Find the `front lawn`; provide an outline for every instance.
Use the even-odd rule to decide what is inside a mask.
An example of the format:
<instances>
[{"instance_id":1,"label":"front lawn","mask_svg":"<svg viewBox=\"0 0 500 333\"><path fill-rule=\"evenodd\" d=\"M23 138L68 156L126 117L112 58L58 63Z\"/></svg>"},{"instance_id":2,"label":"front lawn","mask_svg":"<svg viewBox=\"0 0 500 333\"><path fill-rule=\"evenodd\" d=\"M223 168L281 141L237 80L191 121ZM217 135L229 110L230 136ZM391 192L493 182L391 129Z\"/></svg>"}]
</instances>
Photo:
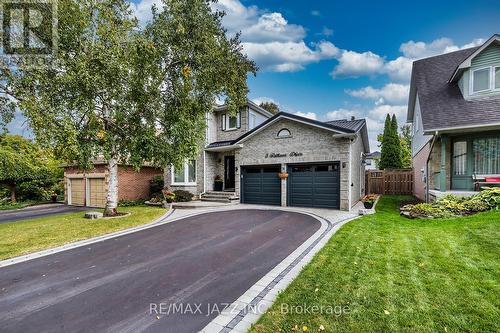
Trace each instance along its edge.
<instances>
[{"instance_id":1,"label":"front lawn","mask_svg":"<svg viewBox=\"0 0 500 333\"><path fill-rule=\"evenodd\" d=\"M165 209L161 208L141 206L135 207L122 207L119 212L130 212L131 215L119 218L90 220L83 218L84 212L65 214L18 221L0 224L0 260L30 253L66 244L67 243L90 238L151 222L166 213Z\"/></svg>"},{"instance_id":2,"label":"front lawn","mask_svg":"<svg viewBox=\"0 0 500 333\"><path fill-rule=\"evenodd\" d=\"M342 227L297 278L277 299L275 303L250 331L254 333L303 331L318 332L322 324L325 332L500 332L500 212L481 213L470 217L436 220L411 220L398 216L399 201L404 198L383 196L378 205L376 214L355 220ZM290 313L293 305L308 309L302 305L323 307L323 314L311 314L311 307L308 314ZM331 306L337 314L343 306L343 315L331 314Z\"/></svg>"}]
</instances>

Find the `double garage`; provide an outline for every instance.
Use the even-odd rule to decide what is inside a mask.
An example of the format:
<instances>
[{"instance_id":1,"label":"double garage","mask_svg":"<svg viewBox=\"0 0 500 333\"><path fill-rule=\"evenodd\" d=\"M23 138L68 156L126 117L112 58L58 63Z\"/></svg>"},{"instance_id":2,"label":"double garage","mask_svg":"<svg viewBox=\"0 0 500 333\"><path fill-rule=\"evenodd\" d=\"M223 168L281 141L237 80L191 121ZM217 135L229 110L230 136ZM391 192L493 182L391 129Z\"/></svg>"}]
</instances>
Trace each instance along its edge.
<instances>
[{"instance_id":1,"label":"double garage","mask_svg":"<svg viewBox=\"0 0 500 333\"><path fill-rule=\"evenodd\" d=\"M249 166L242 166L241 179L241 202L251 204L276 205L278 206L282 204L282 187L286 188L286 200L287 206L305 207L328 208L340 209L340 162L329 162L323 163L291 164L286 166L288 177L282 180L279 176L281 169L281 165Z\"/></svg>"},{"instance_id":2,"label":"double garage","mask_svg":"<svg viewBox=\"0 0 500 333\"><path fill-rule=\"evenodd\" d=\"M78 178L67 178L67 201L69 205L85 206L92 207L104 207L106 202L106 185L104 177L82 177Z\"/></svg>"}]
</instances>

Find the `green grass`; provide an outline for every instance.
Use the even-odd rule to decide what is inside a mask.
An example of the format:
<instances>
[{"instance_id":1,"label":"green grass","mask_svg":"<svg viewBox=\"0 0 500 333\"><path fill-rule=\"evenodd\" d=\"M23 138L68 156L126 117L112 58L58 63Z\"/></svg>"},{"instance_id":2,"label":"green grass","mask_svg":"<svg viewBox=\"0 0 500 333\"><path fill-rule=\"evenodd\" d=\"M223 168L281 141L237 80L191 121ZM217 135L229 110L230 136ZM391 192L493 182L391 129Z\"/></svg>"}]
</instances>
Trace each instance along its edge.
<instances>
[{"instance_id":1,"label":"green grass","mask_svg":"<svg viewBox=\"0 0 500 333\"><path fill-rule=\"evenodd\" d=\"M0 224L0 260L34 252L76 241L90 238L132 227L148 223L158 218L167 211L162 208L140 206L135 207L122 207L119 212L130 212L131 215L119 218L91 220L83 218L84 212L57 215L7 223Z\"/></svg>"},{"instance_id":2,"label":"green grass","mask_svg":"<svg viewBox=\"0 0 500 333\"><path fill-rule=\"evenodd\" d=\"M463 218L432 220L411 220L398 216L399 201L404 197L384 197L379 201L376 214L355 220L342 227L304 269L299 276L277 299L275 303L249 332L291 332L297 324L299 332L306 325L309 332L317 332L321 324L328 332L500 332L500 212L489 212ZM340 315L285 313L279 309L301 304L323 306L324 310L331 306L347 306L349 310Z\"/></svg>"}]
</instances>

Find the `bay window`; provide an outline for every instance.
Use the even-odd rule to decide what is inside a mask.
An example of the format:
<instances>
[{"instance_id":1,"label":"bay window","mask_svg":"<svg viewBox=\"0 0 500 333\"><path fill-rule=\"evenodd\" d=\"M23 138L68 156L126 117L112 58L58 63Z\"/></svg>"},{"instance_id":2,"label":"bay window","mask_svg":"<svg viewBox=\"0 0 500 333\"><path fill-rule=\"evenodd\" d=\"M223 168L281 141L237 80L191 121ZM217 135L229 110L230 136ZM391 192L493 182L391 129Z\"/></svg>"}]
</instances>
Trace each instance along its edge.
<instances>
[{"instance_id":1,"label":"bay window","mask_svg":"<svg viewBox=\"0 0 500 333\"><path fill-rule=\"evenodd\" d=\"M475 174L481 175L485 175L500 174L500 137L492 137L490 138L479 138L473 140L474 168Z\"/></svg>"},{"instance_id":2,"label":"bay window","mask_svg":"<svg viewBox=\"0 0 500 333\"><path fill-rule=\"evenodd\" d=\"M181 168L176 168L172 165L172 185L196 185L196 160L187 160Z\"/></svg>"}]
</instances>

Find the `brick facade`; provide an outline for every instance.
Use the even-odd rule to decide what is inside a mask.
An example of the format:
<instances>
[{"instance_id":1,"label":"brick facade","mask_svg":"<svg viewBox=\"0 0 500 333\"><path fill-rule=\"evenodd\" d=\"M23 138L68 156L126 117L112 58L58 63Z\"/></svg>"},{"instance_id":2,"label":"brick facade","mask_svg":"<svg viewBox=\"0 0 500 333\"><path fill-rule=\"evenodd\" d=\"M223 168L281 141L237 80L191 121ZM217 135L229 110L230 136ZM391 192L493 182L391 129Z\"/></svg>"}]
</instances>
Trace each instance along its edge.
<instances>
[{"instance_id":1,"label":"brick facade","mask_svg":"<svg viewBox=\"0 0 500 333\"><path fill-rule=\"evenodd\" d=\"M126 200L149 199L149 191L150 181L154 176L163 174L162 169L144 166L138 171L129 166L119 166L118 171L118 200ZM88 170L84 170L74 167L66 167L64 171L65 197L65 203L68 203L68 179L73 178L81 178L85 179L90 178L104 178L105 188L107 191L108 179L108 171L106 165L101 164L99 165L95 165L93 169Z\"/></svg>"}]
</instances>

